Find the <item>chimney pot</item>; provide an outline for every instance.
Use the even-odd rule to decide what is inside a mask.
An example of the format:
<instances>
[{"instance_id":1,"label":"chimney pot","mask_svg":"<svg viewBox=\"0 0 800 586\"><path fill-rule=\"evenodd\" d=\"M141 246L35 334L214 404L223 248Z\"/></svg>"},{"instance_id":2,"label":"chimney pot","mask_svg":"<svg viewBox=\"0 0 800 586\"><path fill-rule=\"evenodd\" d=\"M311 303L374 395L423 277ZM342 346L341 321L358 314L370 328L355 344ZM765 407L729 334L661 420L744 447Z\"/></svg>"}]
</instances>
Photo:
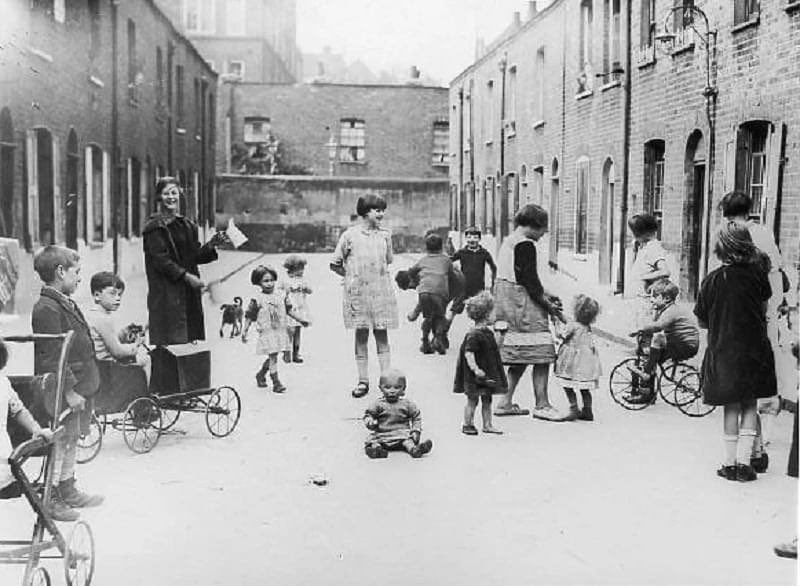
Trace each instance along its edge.
<instances>
[{"instance_id":1,"label":"chimney pot","mask_svg":"<svg viewBox=\"0 0 800 586\"><path fill-rule=\"evenodd\" d=\"M536 0L529 0L528 3L528 18L529 20L534 17L538 13L537 4Z\"/></svg>"},{"instance_id":2,"label":"chimney pot","mask_svg":"<svg viewBox=\"0 0 800 586\"><path fill-rule=\"evenodd\" d=\"M521 16L519 11L514 11L512 17L512 25L518 28L521 24Z\"/></svg>"}]
</instances>

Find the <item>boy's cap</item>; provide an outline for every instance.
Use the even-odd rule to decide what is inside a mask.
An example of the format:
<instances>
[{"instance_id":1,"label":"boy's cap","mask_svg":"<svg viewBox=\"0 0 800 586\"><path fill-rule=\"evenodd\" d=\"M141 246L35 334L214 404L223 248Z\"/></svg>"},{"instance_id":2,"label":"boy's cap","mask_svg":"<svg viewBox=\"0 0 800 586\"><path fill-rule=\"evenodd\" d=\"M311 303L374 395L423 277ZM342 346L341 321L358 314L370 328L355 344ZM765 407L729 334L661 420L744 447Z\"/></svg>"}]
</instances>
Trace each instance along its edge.
<instances>
[{"instance_id":1,"label":"boy's cap","mask_svg":"<svg viewBox=\"0 0 800 586\"><path fill-rule=\"evenodd\" d=\"M481 236L482 234L481 230L475 226L469 226L464 230L464 234L466 235L470 235L472 234L476 235Z\"/></svg>"}]
</instances>

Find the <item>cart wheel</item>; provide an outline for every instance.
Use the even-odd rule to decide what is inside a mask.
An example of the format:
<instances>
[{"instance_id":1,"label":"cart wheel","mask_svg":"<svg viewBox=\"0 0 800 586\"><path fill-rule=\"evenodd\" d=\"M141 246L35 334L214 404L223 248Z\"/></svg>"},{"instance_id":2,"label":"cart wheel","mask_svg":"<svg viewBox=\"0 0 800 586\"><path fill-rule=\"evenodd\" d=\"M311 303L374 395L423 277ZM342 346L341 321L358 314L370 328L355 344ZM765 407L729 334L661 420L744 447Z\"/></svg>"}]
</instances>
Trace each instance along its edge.
<instances>
[{"instance_id":1,"label":"cart wheel","mask_svg":"<svg viewBox=\"0 0 800 586\"><path fill-rule=\"evenodd\" d=\"M180 417L181 411L177 409L171 409L161 408L161 432L166 431L173 427Z\"/></svg>"},{"instance_id":2,"label":"cart wheel","mask_svg":"<svg viewBox=\"0 0 800 586\"><path fill-rule=\"evenodd\" d=\"M162 423L161 410L154 400L148 397L139 397L130 403L125 413L122 423L123 436L126 444L131 450L137 453L146 453L152 450L158 442L160 436Z\"/></svg>"},{"instance_id":3,"label":"cart wheel","mask_svg":"<svg viewBox=\"0 0 800 586\"><path fill-rule=\"evenodd\" d=\"M626 409L631 410L641 410L653 403L631 403L630 399L632 395L637 395L640 391L639 377L631 372L631 368L636 368L639 360L635 357L630 357L617 364L611 372L609 379L609 390L614 401Z\"/></svg>"},{"instance_id":4,"label":"cart wheel","mask_svg":"<svg viewBox=\"0 0 800 586\"><path fill-rule=\"evenodd\" d=\"M696 368L686 363L680 362L663 370L658 378L659 393L663 400L670 405L677 407L680 401L687 400L691 399L682 395L678 397L676 390L681 379L688 374L697 372Z\"/></svg>"},{"instance_id":5,"label":"cart wheel","mask_svg":"<svg viewBox=\"0 0 800 586\"><path fill-rule=\"evenodd\" d=\"M214 437L224 437L232 433L238 423L240 415L241 403L239 395L234 388L227 386L222 386L213 391L206 405L206 424L209 431Z\"/></svg>"},{"instance_id":6,"label":"cart wheel","mask_svg":"<svg viewBox=\"0 0 800 586\"><path fill-rule=\"evenodd\" d=\"M80 437L77 442L77 454L76 461L80 464L86 463L94 459L98 454L102 446L104 428L94 413L92 413L88 434Z\"/></svg>"},{"instance_id":7,"label":"cart wheel","mask_svg":"<svg viewBox=\"0 0 800 586\"><path fill-rule=\"evenodd\" d=\"M681 378L676 387L676 396L678 399L678 409L689 417L702 417L712 412L717 407L714 405L708 405L703 402L703 395L701 387L699 374L695 371L688 374Z\"/></svg>"},{"instance_id":8,"label":"cart wheel","mask_svg":"<svg viewBox=\"0 0 800 586\"><path fill-rule=\"evenodd\" d=\"M83 521L78 521L72 531L64 553L65 578L68 586L89 586L93 576L95 561L94 539L89 525Z\"/></svg>"},{"instance_id":9,"label":"cart wheel","mask_svg":"<svg viewBox=\"0 0 800 586\"><path fill-rule=\"evenodd\" d=\"M45 568L40 566L35 569L31 574L27 582L26 581L26 586L51 586L51 580L49 574Z\"/></svg>"}]
</instances>

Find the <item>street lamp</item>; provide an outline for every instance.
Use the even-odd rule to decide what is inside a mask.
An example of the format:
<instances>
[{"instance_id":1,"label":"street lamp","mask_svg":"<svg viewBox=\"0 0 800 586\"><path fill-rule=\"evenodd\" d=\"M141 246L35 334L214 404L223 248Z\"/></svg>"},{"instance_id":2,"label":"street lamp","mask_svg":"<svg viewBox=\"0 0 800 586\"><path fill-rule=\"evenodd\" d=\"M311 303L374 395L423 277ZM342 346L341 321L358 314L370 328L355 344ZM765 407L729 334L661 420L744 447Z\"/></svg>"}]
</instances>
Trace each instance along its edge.
<instances>
[{"instance_id":1,"label":"street lamp","mask_svg":"<svg viewBox=\"0 0 800 586\"><path fill-rule=\"evenodd\" d=\"M671 8L666 14L662 33L656 35L655 39L660 42L666 50L671 50L676 40L676 34L669 29L669 20L676 12L680 11L684 31L691 29L703 47L705 55L705 65L706 83L702 93L705 100L707 121L709 130L706 182L706 207L704 216L705 226L704 235L703 276L708 273L708 268L710 244L710 229L712 205L715 141L715 112L718 90L712 78L712 61L716 54L717 30L710 27L708 18L704 11L693 4L684 4ZM695 16L699 16L703 24L703 30L698 30Z\"/></svg>"},{"instance_id":2,"label":"street lamp","mask_svg":"<svg viewBox=\"0 0 800 586\"><path fill-rule=\"evenodd\" d=\"M338 144L335 137L334 132L330 127L326 127L326 130L330 130L330 134L329 139L325 146L327 147L329 160L329 176L333 176L335 173L335 166L338 148Z\"/></svg>"}]
</instances>

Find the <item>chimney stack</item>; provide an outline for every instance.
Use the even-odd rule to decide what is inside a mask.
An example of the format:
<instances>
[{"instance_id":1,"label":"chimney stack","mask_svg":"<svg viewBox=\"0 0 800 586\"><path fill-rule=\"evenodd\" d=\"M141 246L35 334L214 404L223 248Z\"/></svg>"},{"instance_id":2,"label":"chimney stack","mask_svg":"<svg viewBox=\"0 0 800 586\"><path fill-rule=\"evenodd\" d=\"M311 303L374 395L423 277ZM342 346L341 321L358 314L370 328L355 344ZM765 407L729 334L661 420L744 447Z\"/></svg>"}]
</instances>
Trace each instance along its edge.
<instances>
[{"instance_id":1,"label":"chimney stack","mask_svg":"<svg viewBox=\"0 0 800 586\"><path fill-rule=\"evenodd\" d=\"M519 11L514 11L512 17L512 26L515 28L519 28L521 25L521 15Z\"/></svg>"},{"instance_id":2,"label":"chimney stack","mask_svg":"<svg viewBox=\"0 0 800 586\"><path fill-rule=\"evenodd\" d=\"M536 0L529 0L528 3L528 20L532 19L538 13L537 4Z\"/></svg>"}]
</instances>

